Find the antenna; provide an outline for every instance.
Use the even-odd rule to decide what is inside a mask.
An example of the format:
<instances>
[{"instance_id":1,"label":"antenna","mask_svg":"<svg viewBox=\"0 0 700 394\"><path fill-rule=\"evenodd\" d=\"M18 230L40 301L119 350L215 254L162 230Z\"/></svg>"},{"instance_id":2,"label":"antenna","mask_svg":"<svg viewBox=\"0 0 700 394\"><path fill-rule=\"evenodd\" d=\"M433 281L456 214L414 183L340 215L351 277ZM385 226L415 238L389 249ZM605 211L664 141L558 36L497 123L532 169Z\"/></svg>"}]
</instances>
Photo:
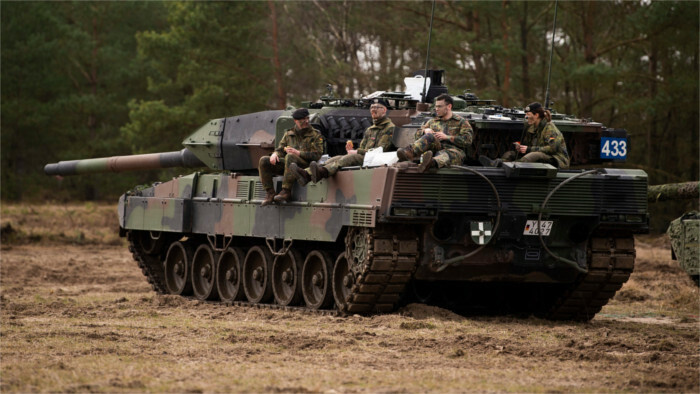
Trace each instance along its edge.
<instances>
[{"instance_id":1,"label":"antenna","mask_svg":"<svg viewBox=\"0 0 700 394\"><path fill-rule=\"evenodd\" d=\"M550 88L549 90L551 78L552 65L552 61L554 45L554 39L556 27L557 12L557 8L558 0L555 0L554 21L553 25L552 38L550 53L549 68L547 84L546 91L545 106L544 104L545 109L549 109L550 97Z\"/></svg>"},{"instance_id":2,"label":"antenna","mask_svg":"<svg viewBox=\"0 0 700 394\"><path fill-rule=\"evenodd\" d=\"M427 48L426 65L424 71L424 82L422 92L422 102L426 102L426 87L427 79L428 75L427 74L429 62L430 52L431 38L433 26L433 21L435 8L436 0L433 0L431 15L430 24L429 36Z\"/></svg>"}]
</instances>

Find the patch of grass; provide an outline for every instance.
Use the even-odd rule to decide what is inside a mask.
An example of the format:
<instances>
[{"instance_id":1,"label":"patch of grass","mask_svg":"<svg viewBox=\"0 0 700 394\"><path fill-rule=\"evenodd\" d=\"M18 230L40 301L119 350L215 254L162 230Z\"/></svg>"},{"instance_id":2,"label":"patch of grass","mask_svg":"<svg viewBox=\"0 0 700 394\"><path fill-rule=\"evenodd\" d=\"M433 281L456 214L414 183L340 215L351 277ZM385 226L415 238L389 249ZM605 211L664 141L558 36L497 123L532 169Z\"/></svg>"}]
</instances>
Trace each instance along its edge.
<instances>
[{"instance_id":1,"label":"patch of grass","mask_svg":"<svg viewBox=\"0 0 700 394\"><path fill-rule=\"evenodd\" d=\"M399 327L402 329L409 330L430 329L434 329L438 327L434 323L423 321L403 321L405 322L401 322Z\"/></svg>"},{"instance_id":2,"label":"patch of grass","mask_svg":"<svg viewBox=\"0 0 700 394\"><path fill-rule=\"evenodd\" d=\"M93 244L119 245L124 242L118 235L119 224L115 204L88 202L71 204L41 204L3 203L0 231L0 239L4 245L15 245L45 243L50 244L74 244L78 245Z\"/></svg>"}]
</instances>

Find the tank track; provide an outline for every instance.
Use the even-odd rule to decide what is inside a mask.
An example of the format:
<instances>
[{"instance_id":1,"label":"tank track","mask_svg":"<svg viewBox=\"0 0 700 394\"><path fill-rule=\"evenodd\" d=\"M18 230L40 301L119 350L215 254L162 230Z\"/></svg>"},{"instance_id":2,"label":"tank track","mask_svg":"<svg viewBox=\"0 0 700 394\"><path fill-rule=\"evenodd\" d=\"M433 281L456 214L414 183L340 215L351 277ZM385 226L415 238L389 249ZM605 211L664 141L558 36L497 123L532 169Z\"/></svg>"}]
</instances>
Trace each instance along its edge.
<instances>
[{"instance_id":1,"label":"tank track","mask_svg":"<svg viewBox=\"0 0 700 394\"><path fill-rule=\"evenodd\" d=\"M418 261L418 238L410 232L402 232L395 228L388 227L382 229L378 228L373 232L369 230L366 240L367 251L364 259L358 268L350 294L346 298L346 304L339 307L341 314L360 313L390 312L394 310L414 272ZM345 245L352 245L349 241ZM353 236L349 232L348 237ZM346 252L349 256L351 251Z\"/></svg>"},{"instance_id":2,"label":"tank track","mask_svg":"<svg viewBox=\"0 0 700 394\"><path fill-rule=\"evenodd\" d=\"M584 275L561 297L547 314L547 318L555 320L590 321L615 294L629 278L633 270L636 254L633 237L622 238L604 237L596 237L591 239L589 253L589 272Z\"/></svg>"},{"instance_id":3,"label":"tank track","mask_svg":"<svg viewBox=\"0 0 700 394\"><path fill-rule=\"evenodd\" d=\"M245 307L307 312L325 315L344 315L356 313L365 314L383 312L390 312L394 310L415 270L418 259L418 239L413 235L405 232L396 234L388 228L378 232L369 231L366 240L367 251L346 304L338 309L320 310L297 306L285 306L274 304L259 304L243 301L226 302L223 304ZM130 231L127 236L129 243L129 250L154 290L162 294L168 293L165 283L164 273L160 256L147 254Z\"/></svg>"},{"instance_id":4,"label":"tank track","mask_svg":"<svg viewBox=\"0 0 700 394\"><path fill-rule=\"evenodd\" d=\"M134 239L135 236L130 230L127 234L127 239L129 243L129 250L132 254L133 258L137 263L142 272L155 291L161 294L167 294L167 289L165 283L164 273L161 260L158 255L153 256L146 253L141 246L138 240Z\"/></svg>"}]
</instances>

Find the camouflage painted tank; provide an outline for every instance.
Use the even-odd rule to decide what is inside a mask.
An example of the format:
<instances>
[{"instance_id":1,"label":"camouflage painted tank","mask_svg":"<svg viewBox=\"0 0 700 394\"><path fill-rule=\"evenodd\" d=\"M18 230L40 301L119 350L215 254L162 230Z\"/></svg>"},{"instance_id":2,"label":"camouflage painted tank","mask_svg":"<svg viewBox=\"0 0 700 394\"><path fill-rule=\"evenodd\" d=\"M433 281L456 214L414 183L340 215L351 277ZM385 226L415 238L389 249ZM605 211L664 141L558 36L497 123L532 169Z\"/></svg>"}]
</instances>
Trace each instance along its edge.
<instances>
[{"instance_id":1,"label":"camouflage painted tank","mask_svg":"<svg viewBox=\"0 0 700 394\"><path fill-rule=\"evenodd\" d=\"M611 169L559 170L547 164L509 163L500 168L473 167L479 150L498 155L521 136L522 112L500 108L465 94L455 111L469 118L476 131L476 150L465 165L421 174L414 162L390 166L344 168L331 178L293 189L294 201L283 205L260 206L265 194L255 170L259 158L270 153L284 131L293 125L290 111L269 111L212 120L186 139L183 152L67 162L46 165L46 174L64 174L172 166L205 166L214 171L194 173L126 192L118 203L120 234L127 237L133 255L156 292L194 296L198 299L337 310L343 313L388 313L407 300L445 303L453 309L480 308L528 312L554 319L590 320L631 275L635 259L634 234L648 232L647 175L643 171ZM325 134L327 154L339 154L348 138L358 142L370 121L368 100L349 100L326 97L311 106L311 123ZM575 164L624 159L621 148L627 132L607 129L600 124L563 117L555 122L566 133ZM429 116L424 106L402 93L381 93L394 107L388 114L398 127L394 137L395 146L405 146L422 120ZM604 157L606 137L616 141L618 157ZM431 89L432 98L444 91L439 72ZM274 180L279 192L281 176Z\"/></svg>"},{"instance_id":2,"label":"camouflage painted tank","mask_svg":"<svg viewBox=\"0 0 700 394\"><path fill-rule=\"evenodd\" d=\"M672 221L667 230L667 234L670 238L672 249L672 259L677 260L681 268L685 270L696 284L700 286L700 214L696 211L691 211ZM689 182L648 186L648 202L657 202L671 200L691 200L697 202L700 195L700 181Z\"/></svg>"},{"instance_id":3,"label":"camouflage painted tank","mask_svg":"<svg viewBox=\"0 0 700 394\"><path fill-rule=\"evenodd\" d=\"M696 284L700 287L700 213L696 211L686 213L671 222L667 231L668 236L671 240L672 250L672 258L678 261L681 268L685 270Z\"/></svg>"}]
</instances>

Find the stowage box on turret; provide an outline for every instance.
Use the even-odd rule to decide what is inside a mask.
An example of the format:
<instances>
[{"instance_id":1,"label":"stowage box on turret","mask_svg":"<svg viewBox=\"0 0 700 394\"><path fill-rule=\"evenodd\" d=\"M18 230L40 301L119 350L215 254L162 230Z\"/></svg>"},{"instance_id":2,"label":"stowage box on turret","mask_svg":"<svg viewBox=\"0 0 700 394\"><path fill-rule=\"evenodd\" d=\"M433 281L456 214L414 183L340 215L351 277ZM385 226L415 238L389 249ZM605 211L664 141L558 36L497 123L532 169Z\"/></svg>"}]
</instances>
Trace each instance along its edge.
<instances>
[{"instance_id":1,"label":"stowage box on turret","mask_svg":"<svg viewBox=\"0 0 700 394\"><path fill-rule=\"evenodd\" d=\"M258 158L271 152L284 131L294 125L290 110L261 112L212 120L182 142L187 149L179 152L47 164L46 174L71 174L167 167L207 167L213 171L200 171L126 192L118 202L120 233L128 238L132 254L156 291L205 299L321 309L335 308L342 313L390 312L404 301L443 302L455 309L483 308L533 313L553 319L590 320L632 274L635 258L634 234L648 232L647 175L641 170L599 169L560 170L548 164L508 163L498 169L479 166L478 155L501 156L522 134L524 113L467 95L455 96L454 112L468 119L474 130L474 148L463 165L420 173L416 163L346 168L329 178L292 189L293 200L287 204L260 206L265 196L257 170ZM627 131L556 114L553 121L565 136L573 165L585 165L625 159L627 152ZM358 144L370 123L369 100L326 97L310 106L311 124L323 133L327 155L341 154L348 138ZM384 93L376 95L392 103L388 115L396 125L394 144L400 148L411 142L414 132L431 114L417 110L417 100L406 93ZM442 72L431 71L434 90L441 92ZM275 177L275 187L279 192L281 177Z\"/></svg>"}]
</instances>

